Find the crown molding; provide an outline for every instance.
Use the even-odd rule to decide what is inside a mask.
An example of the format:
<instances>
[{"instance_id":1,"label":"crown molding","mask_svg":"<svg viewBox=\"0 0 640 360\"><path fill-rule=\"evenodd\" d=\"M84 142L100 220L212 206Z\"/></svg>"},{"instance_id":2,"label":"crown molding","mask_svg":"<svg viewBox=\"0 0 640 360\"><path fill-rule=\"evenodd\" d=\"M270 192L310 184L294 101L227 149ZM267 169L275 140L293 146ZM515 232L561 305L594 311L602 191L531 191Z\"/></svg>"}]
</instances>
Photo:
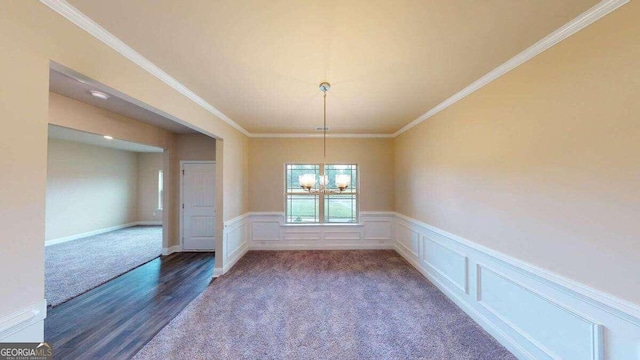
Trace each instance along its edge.
<instances>
[{"instance_id":1,"label":"crown molding","mask_svg":"<svg viewBox=\"0 0 640 360\"><path fill-rule=\"evenodd\" d=\"M561 27L455 94L392 134L327 134L328 138L394 138L430 118L505 74L598 20L631 0L602 0L602 1ZM203 108L224 121L247 136L254 138L319 138L322 134L269 134L259 133L253 134L248 131L154 64L64 0L39 0L44 4L136 64Z\"/></svg>"},{"instance_id":2,"label":"crown molding","mask_svg":"<svg viewBox=\"0 0 640 360\"><path fill-rule=\"evenodd\" d=\"M74 7L64 0L40 0L40 2L47 6L74 24L104 43L125 57L180 93L242 133L249 137L249 132L215 107L207 102L174 78L147 59Z\"/></svg>"},{"instance_id":3,"label":"crown molding","mask_svg":"<svg viewBox=\"0 0 640 360\"><path fill-rule=\"evenodd\" d=\"M396 137L435 115L505 74L579 31L620 7L631 0L603 0L571 21L564 25L515 56L455 94L403 127L392 135Z\"/></svg>"},{"instance_id":4,"label":"crown molding","mask_svg":"<svg viewBox=\"0 0 640 360\"><path fill-rule=\"evenodd\" d=\"M254 138L323 138L323 134L301 133L253 133L248 136ZM326 138L393 138L396 136L393 134L356 134L328 133Z\"/></svg>"}]
</instances>

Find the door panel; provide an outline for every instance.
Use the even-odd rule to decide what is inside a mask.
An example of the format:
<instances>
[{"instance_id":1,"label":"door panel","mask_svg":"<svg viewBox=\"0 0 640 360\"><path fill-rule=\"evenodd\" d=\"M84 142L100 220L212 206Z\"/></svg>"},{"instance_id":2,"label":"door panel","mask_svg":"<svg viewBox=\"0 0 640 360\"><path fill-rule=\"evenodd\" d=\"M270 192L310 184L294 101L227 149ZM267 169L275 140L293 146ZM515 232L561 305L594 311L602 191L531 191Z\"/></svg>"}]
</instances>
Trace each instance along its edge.
<instances>
[{"instance_id":1,"label":"door panel","mask_svg":"<svg viewBox=\"0 0 640 360\"><path fill-rule=\"evenodd\" d=\"M215 250L216 228L215 193L215 164L209 163L185 163L183 166L183 207L183 250Z\"/></svg>"}]
</instances>

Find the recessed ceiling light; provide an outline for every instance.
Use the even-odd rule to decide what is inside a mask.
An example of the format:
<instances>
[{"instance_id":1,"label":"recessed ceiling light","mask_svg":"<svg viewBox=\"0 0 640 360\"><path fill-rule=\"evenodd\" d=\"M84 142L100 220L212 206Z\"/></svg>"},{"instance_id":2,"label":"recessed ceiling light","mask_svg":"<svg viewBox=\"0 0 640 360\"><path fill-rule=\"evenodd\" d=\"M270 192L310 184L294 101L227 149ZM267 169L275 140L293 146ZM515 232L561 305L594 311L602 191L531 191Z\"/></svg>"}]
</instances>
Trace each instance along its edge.
<instances>
[{"instance_id":1,"label":"recessed ceiling light","mask_svg":"<svg viewBox=\"0 0 640 360\"><path fill-rule=\"evenodd\" d=\"M104 138L108 140L113 140L113 137L108 135L105 135Z\"/></svg>"},{"instance_id":2,"label":"recessed ceiling light","mask_svg":"<svg viewBox=\"0 0 640 360\"><path fill-rule=\"evenodd\" d=\"M90 94L95 97L105 100L109 98L109 95L100 91L94 90L90 90Z\"/></svg>"}]
</instances>

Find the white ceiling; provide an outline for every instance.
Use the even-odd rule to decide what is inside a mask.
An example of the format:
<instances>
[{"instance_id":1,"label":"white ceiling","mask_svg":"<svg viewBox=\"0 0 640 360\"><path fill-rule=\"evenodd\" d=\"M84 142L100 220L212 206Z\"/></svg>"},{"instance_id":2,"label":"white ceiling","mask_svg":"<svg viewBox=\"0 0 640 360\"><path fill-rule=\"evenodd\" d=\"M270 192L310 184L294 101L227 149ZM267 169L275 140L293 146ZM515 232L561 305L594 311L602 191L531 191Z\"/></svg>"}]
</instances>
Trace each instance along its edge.
<instances>
[{"instance_id":1,"label":"white ceiling","mask_svg":"<svg viewBox=\"0 0 640 360\"><path fill-rule=\"evenodd\" d=\"M97 107L161 128L165 129L172 132L182 134L197 133L188 127L155 112L135 104L126 99L121 98L119 93L90 79L83 77L79 80L74 77L58 71L54 69L50 69L50 91L88 104ZM110 95L110 98L105 100L94 97L90 94L90 90L99 90ZM64 71L67 71L58 65L56 67Z\"/></svg>"},{"instance_id":2,"label":"white ceiling","mask_svg":"<svg viewBox=\"0 0 640 360\"><path fill-rule=\"evenodd\" d=\"M80 143L89 145L115 149L132 152L163 152L164 149L117 139L110 140L106 139L101 135L79 131L77 130L54 125L48 125L48 138Z\"/></svg>"},{"instance_id":3,"label":"white ceiling","mask_svg":"<svg viewBox=\"0 0 640 360\"><path fill-rule=\"evenodd\" d=\"M244 0L224 1L202 0L110 0L67 0L73 6L250 132L255 133L313 133L322 120L322 97L317 84L325 80L333 84L328 96L328 123L334 133L393 133L541 39L595 5L598 0L458 0L436 1L327 0L323 1L275 0Z\"/></svg>"}]
</instances>

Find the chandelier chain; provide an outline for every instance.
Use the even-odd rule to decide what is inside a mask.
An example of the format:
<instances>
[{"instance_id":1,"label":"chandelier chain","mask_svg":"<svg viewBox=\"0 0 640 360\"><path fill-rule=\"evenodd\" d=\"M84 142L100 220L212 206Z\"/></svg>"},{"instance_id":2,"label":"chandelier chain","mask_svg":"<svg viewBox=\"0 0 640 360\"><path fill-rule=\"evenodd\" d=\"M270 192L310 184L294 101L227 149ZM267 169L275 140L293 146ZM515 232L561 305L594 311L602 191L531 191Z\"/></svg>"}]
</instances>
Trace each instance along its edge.
<instances>
[{"instance_id":1,"label":"chandelier chain","mask_svg":"<svg viewBox=\"0 0 640 360\"><path fill-rule=\"evenodd\" d=\"M326 90L324 91L323 92L323 106L324 104L323 111L323 169L326 164L326 134L327 130L326 113L326 98L327 94Z\"/></svg>"}]
</instances>

